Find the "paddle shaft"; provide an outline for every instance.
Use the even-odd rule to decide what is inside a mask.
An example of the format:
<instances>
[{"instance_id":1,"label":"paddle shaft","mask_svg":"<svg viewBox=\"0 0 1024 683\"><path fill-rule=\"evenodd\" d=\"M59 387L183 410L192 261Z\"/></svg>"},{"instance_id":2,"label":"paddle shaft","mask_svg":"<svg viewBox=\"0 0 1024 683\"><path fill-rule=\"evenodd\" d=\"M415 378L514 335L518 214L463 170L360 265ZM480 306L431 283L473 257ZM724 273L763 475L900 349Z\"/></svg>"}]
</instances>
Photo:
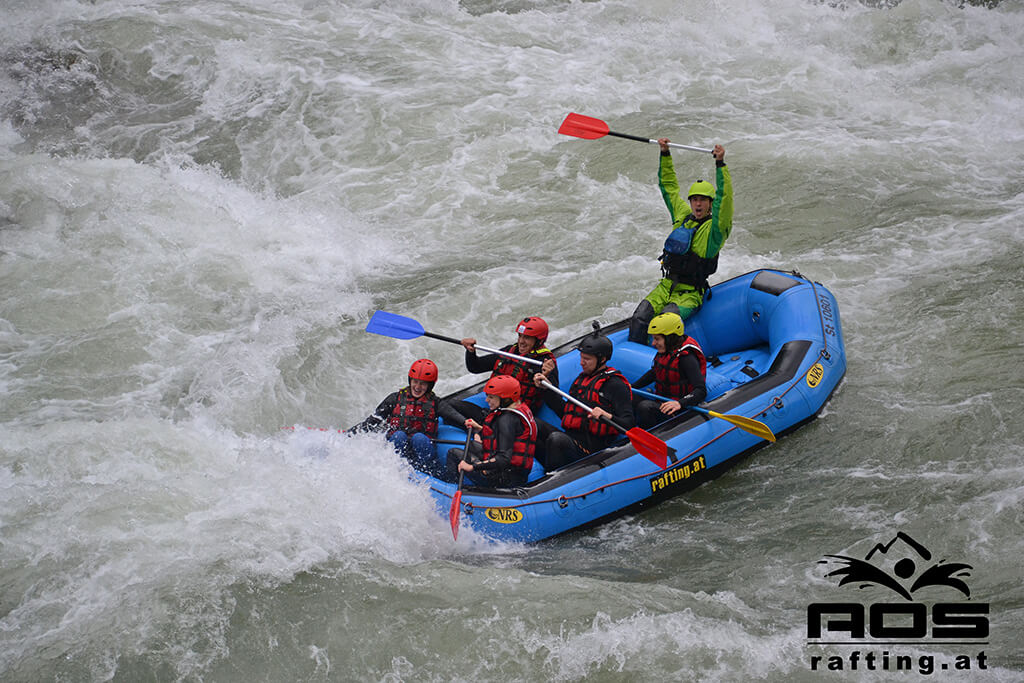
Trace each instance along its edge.
<instances>
[{"instance_id":1,"label":"paddle shaft","mask_svg":"<svg viewBox=\"0 0 1024 683\"><path fill-rule=\"evenodd\" d=\"M711 417L725 420L745 431L772 442L776 441L775 435L767 425L754 419L736 415L720 413L696 406L689 406L683 410L691 410ZM632 392L657 400L666 401L673 400L650 392L634 388Z\"/></svg>"},{"instance_id":2,"label":"paddle shaft","mask_svg":"<svg viewBox=\"0 0 1024 683\"><path fill-rule=\"evenodd\" d=\"M512 353L475 344L475 348L484 352L522 361L538 366L542 366L543 362L539 360L525 357ZM462 344L461 340L446 336L426 331L422 335L432 338L460 345Z\"/></svg>"},{"instance_id":3,"label":"paddle shaft","mask_svg":"<svg viewBox=\"0 0 1024 683\"><path fill-rule=\"evenodd\" d=\"M751 419L738 416L728 415L712 411L696 406L689 406L683 410L693 410L700 413L716 417L721 417L727 420L731 418L736 420ZM666 401L676 400L656 394L633 387L632 392L653 399L668 402Z\"/></svg>"},{"instance_id":4,"label":"paddle shaft","mask_svg":"<svg viewBox=\"0 0 1024 683\"><path fill-rule=\"evenodd\" d=\"M674 400L657 394L634 387L632 387L632 392L655 400L665 401Z\"/></svg>"},{"instance_id":5,"label":"paddle shaft","mask_svg":"<svg viewBox=\"0 0 1024 683\"><path fill-rule=\"evenodd\" d=\"M456 492L453 496L449 516L453 535L453 539L457 541L459 526L459 520L461 509L461 490L464 478L464 470L460 469ZM462 459L463 462L467 459L469 452L469 448L472 441L473 429L468 429Z\"/></svg>"},{"instance_id":6,"label":"paddle shaft","mask_svg":"<svg viewBox=\"0 0 1024 683\"><path fill-rule=\"evenodd\" d=\"M545 380L540 383L547 388L559 394L569 401L589 412L593 410L594 406L590 406L558 388ZM622 433L627 433L629 430L616 423L610 418L603 416L600 418Z\"/></svg>"},{"instance_id":7,"label":"paddle shaft","mask_svg":"<svg viewBox=\"0 0 1024 683\"><path fill-rule=\"evenodd\" d=\"M613 131L609 131L608 134L614 136L626 139L653 144L658 144L658 140L628 134L620 133ZM711 149L669 142L668 147L690 151L706 153L713 153Z\"/></svg>"}]
</instances>

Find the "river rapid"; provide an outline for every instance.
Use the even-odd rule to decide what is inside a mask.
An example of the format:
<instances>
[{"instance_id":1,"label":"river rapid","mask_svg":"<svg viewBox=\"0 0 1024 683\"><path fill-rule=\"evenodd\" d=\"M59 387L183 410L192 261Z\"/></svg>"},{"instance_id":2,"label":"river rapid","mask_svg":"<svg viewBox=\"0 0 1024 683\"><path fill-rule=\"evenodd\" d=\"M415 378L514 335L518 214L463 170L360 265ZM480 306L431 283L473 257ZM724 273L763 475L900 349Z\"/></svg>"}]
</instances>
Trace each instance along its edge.
<instances>
[{"instance_id":1,"label":"river rapid","mask_svg":"<svg viewBox=\"0 0 1024 683\"><path fill-rule=\"evenodd\" d=\"M469 681L1024 680L1024 364L1022 358L1024 231L1024 3L752 1L358 0L4 0L0 19L0 681ZM378 308L412 317L434 332L504 346L523 315L542 315L555 345L627 316L655 282L668 216L656 185L658 147L611 137L587 141L556 134L571 111L602 118L616 131L700 146L724 145L736 192L735 224L713 283L763 266L798 270L837 294L849 358L848 375L819 419L745 461L712 483L647 512L535 546L492 544L465 528L454 543L447 522L381 437L336 433L366 416L423 355L440 364L442 395L479 379L465 371L461 348L433 339L397 341L363 331ZM902 533L929 549L933 561L968 563L970 599L946 585L920 591L913 602L988 604L984 642L833 645L808 643L808 604L815 602L906 603L884 587L839 584L819 562L830 554L860 557ZM709 155L675 151L681 183L714 174Z\"/></svg>"}]
</instances>

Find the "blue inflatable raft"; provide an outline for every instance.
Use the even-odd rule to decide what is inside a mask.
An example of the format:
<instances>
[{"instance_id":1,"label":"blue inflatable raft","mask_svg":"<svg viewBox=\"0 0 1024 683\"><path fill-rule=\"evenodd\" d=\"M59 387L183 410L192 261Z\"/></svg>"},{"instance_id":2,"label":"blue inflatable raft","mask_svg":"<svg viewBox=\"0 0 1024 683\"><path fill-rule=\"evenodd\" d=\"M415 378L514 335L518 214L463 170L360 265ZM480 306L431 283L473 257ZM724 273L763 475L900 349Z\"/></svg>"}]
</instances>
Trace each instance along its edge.
<instances>
[{"instance_id":1,"label":"blue inflatable raft","mask_svg":"<svg viewBox=\"0 0 1024 683\"><path fill-rule=\"evenodd\" d=\"M759 270L715 285L700 310L686 321L686 333L697 339L708 357L707 400L700 407L721 413L757 419L779 436L797 429L818 415L845 375L846 359L836 299L825 287L794 272ZM489 489L462 485L460 522L490 538L531 543L600 524L622 515L636 512L683 493L714 478L769 442L725 420L689 409L648 430L676 451L664 470L636 451L628 439L555 471L545 473L538 463L525 486L509 489ZM655 350L651 347L627 342L628 320L601 329L614 343L614 355L609 363L633 382L651 367ZM577 339L554 349L559 365L560 388L566 392L580 370ZM457 486L423 474L443 513L447 516ZM483 382L446 397L484 405ZM441 423L439 439L465 441L465 430ZM553 424L560 423L547 406L537 416ZM450 446L438 446L441 462Z\"/></svg>"}]
</instances>

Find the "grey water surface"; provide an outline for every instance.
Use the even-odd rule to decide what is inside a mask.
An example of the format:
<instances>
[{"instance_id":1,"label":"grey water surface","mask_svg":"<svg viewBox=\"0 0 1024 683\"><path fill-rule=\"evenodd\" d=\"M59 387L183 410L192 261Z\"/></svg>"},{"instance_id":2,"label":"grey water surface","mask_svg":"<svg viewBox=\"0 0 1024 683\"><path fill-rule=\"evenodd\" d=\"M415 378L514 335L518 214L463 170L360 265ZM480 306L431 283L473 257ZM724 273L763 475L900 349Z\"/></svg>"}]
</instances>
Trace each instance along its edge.
<instances>
[{"instance_id":1,"label":"grey water surface","mask_svg":"<svg viewBox=\"0 0 1024 683\"><path fill-rule=\"evenodd\" d=\"M911 0L883 3L792 1L304 0L6 0L0 10L0 675L3 681L476 681L1023 680L1024 370L1022 355L1024 248L1024 4ZM837 294L849 358L848 375L819 419L693 492L643 514L536 546L493 544L465 529L458 540L381 438L336 433L368 414L422 355L440 364L442 393L470 383L459 347L432 339L399 341L363 332L378 308L416 318L431 332L508 344L521 316L545 316L554 345L627 315L658 278L657 254L670 225L656 186L658 147L610 137L588 142L555 133L570 111L604 119L616 131L699 146L725 145L736 193L736 222L715 282L761 267L794 268ZM908 603L887 588L827 578L826 554L861 558L901 532L928 549L933 562L968 564L969 597L948 585L921 589L911 602L988 604L989 635L981 640L830 645L807 642L809 603ZM685 182L713 174L710 156L676 151L676 167Z\"/></svg>"}]
</instances>

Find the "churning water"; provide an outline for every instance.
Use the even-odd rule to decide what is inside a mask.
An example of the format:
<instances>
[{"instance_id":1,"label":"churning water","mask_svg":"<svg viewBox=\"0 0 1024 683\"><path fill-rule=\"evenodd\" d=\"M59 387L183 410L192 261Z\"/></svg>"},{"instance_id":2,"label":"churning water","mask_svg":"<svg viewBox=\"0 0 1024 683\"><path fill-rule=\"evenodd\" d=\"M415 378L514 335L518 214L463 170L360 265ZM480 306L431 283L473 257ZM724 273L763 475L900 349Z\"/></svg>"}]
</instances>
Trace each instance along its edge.
<instances>
[{"instance_id":1,"label":"churning water","mask_svg":"<svg viewBox=\"0 0 1024 683\"><path fill-rule=\"evenodd\" d=\"M1024 4L1017 0L978 6L933 0L886 2L596 0L273 0L3 0L0 23L0 680L693 680L939 679L1016 681L1023 678L1024 368L1022 356L1024 233ZM442 367L441 394L469 383L460 348L436 340L395 341L362 331L377 308L413 317L435 332L505 345L523 315L544 315L556 344L626 316L655 282L668 215L656 189L657 147L613 138L587 141L556 135L570 110L603 118L613 130L700 146L725 145L736 188L736 221L716 281L762 266L795 269L829 287L839 299L850 362L846 379L820 419L738 466L719 480L644 514L537 546L493 545L465 530L458 540L380 438L281 427L347 427L400 385L410 361L429 354ZM990 604L986 644L808 645L808 603L903 601L879 588L838 587L817 564L826 554L863 555L900 531L929 548L935 560L970 563L971 602ZM713 173L710 157L677 151L676 165L684 182ZM964 598L941 587L922 594L926 604ZM876 654L875 671L853 664L851 650ZM897 674L897 654L915 667Z\"/></svg>"}]
</instances>

